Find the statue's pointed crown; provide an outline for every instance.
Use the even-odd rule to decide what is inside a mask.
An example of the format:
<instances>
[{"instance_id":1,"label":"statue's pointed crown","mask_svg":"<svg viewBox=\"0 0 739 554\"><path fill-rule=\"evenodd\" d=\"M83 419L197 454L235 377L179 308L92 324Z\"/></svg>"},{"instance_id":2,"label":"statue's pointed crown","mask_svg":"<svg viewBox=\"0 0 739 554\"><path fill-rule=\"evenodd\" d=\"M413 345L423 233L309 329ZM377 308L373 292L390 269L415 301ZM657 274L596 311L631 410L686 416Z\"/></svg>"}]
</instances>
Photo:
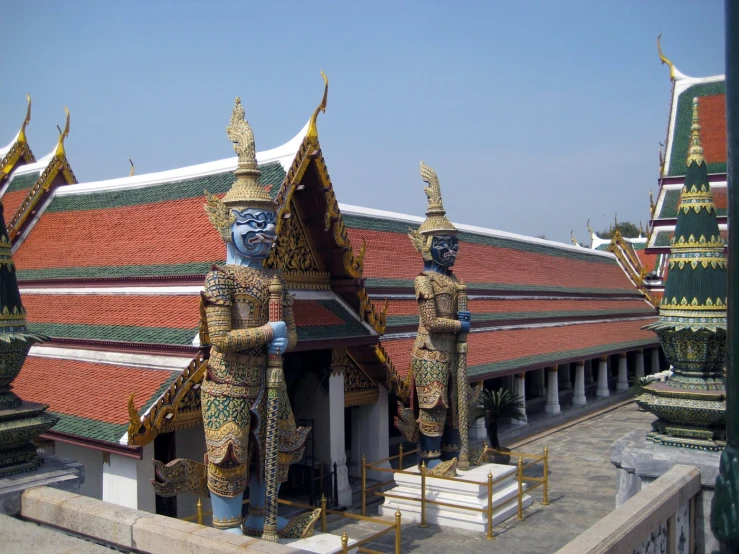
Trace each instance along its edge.
<instances>
[{"instance_id":1,"label":"statue's pointed crown","mask_svg":"<svg viewBox=\"0 0 739 554\"><path fill-rule=\"evenodd\" d=\"M259 184L260 171L257 164L254 134L248 122L245 118L245 112L239 97L237 96L229 125L226 130L229 138L234 145L234 149L238 156L238 166L235 172L236 180L223 199L223 203L229 207L241 210L249 208L274 209L275 205L273 200L265 188Z\"/></svg>"},{"instance_id":2,"label":"statue's pointed crown","mask_svg":"<svg viewBox=\"0 0 739 554\"><path fill-rule=\"evenodd\" d=\"M443 206L442 198L439 181L436 172L422 161L420 162L420 174L422 178L429 186L424 189L426 193L428 202L425 221L421 225L418 230L419 233L424 235L450 233L456 233L457 229L453 225L446 216L446 212Z\"/></svg>"}]
</instances>

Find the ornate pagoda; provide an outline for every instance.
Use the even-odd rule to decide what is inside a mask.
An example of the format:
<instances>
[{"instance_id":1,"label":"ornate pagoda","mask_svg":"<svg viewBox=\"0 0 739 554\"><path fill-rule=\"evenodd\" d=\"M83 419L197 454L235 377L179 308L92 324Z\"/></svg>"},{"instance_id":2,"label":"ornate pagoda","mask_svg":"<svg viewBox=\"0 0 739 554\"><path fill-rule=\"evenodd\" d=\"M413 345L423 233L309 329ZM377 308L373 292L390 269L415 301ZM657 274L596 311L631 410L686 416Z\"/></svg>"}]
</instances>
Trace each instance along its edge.
<instances>
[{"instance_id":1,"label":"ornate pagoda","mask_svg":"<svg viewBox=\"0 0 739 554\"><path fill-rule=\"evenodd\" d=\"M39 467L42 461L37 454L35 445L31 442L41 434L55 425L59 418L46 412L48 405L22 401L12 390L11 384L20 372L29 350L34 343L42 342L46 337L33 333L29 333L26 326L25 312L21 301L11 249L11 244L3 215L3 205L0 201L0 477L33 470Z\"/></svg>"},{"instance_id":2,"label":"ornate pagoda","mask_svg":"<svg viewBox=\"0 0 739 554\"><path fill-rule=\"evenodd\" d=\"M637 399L638 405L658 416L647 438L657 443L711 451L724 449L726 437L725 423L726 413L725 387L727 274L723 240L720 233L701 142L697 97L693 102L690 146L688 152L685 182L682 188L674 236L670 249L669 270L658 321L645 327L656 332L674 373L669 381L653 383Z\"/></svg>"}]
</instances>

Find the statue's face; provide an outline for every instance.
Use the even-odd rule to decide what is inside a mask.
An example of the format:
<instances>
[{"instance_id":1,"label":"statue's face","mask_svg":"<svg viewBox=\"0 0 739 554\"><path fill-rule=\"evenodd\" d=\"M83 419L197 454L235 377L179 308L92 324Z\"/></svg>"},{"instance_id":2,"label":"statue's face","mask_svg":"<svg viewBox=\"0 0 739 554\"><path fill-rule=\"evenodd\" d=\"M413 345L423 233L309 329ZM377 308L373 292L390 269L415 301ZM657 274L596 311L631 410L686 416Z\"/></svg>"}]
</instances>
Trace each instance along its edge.
<instances>
[{"instance_id":1,"label":"statue's face","mask_svg":"<svg viewBox=\"0 0 739 554\"><path fill-rule=\"evenodd\" d=\"M459 243L458 238L454 235L439 235L433 236L430 251L432 260L438 265L444 267L450 267L454 265L459 249Z\"/></svg>"},{"instance_id":2,"label":"statue's face","mask_svg":"<svg viewBox=\"0 0 739 554\"><path fill-rule=\"evenodd\" d=\"M231 239L235 250L244 257L265 259L269 254L276 237L275 231L276 215L273 210L246 209L241 211L233 209L230 211L236 216L236 220L231 227Z\"/></svg>"}]
</instances>

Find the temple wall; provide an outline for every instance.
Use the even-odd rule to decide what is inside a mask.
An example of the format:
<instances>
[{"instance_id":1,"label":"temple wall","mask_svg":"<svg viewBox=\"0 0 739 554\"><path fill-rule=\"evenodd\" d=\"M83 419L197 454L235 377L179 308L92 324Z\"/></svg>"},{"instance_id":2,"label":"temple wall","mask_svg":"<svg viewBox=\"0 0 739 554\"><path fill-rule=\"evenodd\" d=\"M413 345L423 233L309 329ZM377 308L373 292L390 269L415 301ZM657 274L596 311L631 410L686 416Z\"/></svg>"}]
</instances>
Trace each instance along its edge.
<instances>
[{"instance_id":1,"label":"temple wall","mask_svg":"<svg viewBox=\"0 0 739 554\"><path fill-rule=\"evenodd\" d=\"M79 494L102 500L103 490L102 478L103 472L103 452L100 451L66 443L59 441L55 441L55 455L59 457L75 460L83 464L85 468L85 480L80 487Z\"/></svg>"}]
</instances>

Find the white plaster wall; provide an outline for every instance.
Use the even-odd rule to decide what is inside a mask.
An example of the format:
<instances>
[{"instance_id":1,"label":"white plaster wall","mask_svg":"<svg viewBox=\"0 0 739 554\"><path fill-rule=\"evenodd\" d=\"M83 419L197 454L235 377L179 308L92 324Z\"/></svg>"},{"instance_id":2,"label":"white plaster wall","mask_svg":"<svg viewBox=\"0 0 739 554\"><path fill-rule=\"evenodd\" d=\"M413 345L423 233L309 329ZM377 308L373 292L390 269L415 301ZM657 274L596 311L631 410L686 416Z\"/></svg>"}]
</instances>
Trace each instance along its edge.
<instances>
[{"instance_id":1,"label":"white plaster wall","mask_svg":"<svg viewBox=\"0 0 739 554\"><path fill-rule=\"evenodd\" d=\"M102 486L103 484L103 495L102 500L108 502L136 509L138 508L137 465L137 460L133 458L121 456L117 454L110 453L110 464L103 464Z\"/></svg>"},{"instance_id":2,"label":"white plaster wall","mask_svg":"<svg viewBox=\"0 0 739 554\"><path fill-rule=\"evenodd\" d=\"M81 463L85 466L85 479L80 488L79 493L83 495L98 499L102 499L103 489L102 483L103 467L103 452L96 450L87 448L58 441L55 441L55 455L61 457L75 460Z\"/></svg>"}]
</instances>

